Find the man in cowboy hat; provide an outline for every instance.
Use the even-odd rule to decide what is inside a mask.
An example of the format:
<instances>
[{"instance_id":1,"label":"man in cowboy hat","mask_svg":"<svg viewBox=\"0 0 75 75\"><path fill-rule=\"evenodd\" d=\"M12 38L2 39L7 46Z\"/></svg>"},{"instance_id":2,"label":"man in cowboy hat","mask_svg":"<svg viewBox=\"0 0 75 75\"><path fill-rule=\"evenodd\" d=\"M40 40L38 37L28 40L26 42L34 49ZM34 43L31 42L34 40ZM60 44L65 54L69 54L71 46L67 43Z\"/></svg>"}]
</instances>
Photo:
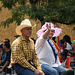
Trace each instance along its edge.
<instances>
[{"instance_id":1,"label":"man in cowboy hat","mask_svg":"<svg viewBox=\"0 0 75 75\"><path fill-rule=\"evenodd\" d=\"M37 55L35 51L34 43L32 39L30 39L30 37L32 33L32 26L30 21L28 20L30 19L26 19L22 21L20 25L16 28L16 33L21 36L19 37L15 40L14 41L12 44L11 49L11 63L13 63L14 64L15 62L15 69L17 74L22 75L44 75L43 71L42 71L40 63L39 63Z\"/></svg>"},{"instance_id":2,"label":"man in cowboy hat","mask_svg":"<svg viewBox=\"0 0 75 75\"><path fill-rule=\"evenodd\" d=\"M59 36L60 32L61 34L61 29L59 28L54 28L54 27L53 23L49 23L47 21L37 33L38 37L38 39L36 41L35 48L37 55L39 59L39 61L42 67L43 72L44 70L45 75L59 75L60 72L60 75L61 75L61 73L66 69L63 67L59 65L61 65L57 54L58 54L58 51L56 50L60 50L59 49L52 39L52 37L56 37Z\"/></svg>"}]
</instances>

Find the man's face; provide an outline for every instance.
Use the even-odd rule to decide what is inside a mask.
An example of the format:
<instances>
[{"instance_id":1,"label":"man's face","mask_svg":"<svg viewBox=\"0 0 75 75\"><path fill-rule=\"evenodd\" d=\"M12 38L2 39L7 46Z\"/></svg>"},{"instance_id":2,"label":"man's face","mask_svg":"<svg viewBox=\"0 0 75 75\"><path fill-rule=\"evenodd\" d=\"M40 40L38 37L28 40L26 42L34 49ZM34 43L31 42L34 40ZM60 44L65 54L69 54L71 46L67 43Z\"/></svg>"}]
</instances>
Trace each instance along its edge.
<instances>
[{"instance_id":1,"label":"man's face","mask_svg":"<svg viewBox=\"0 0 75 75\"><path fill-rule=\"evenodd\" d=\"M32 32L32 27L26 27L21 30L22 34L24 37L28 37L29 38L31 36Z\"/></svg>"},{"instance_id":2,"label":"man's face","mask_svg":"<svg viewBox=\"0 0 75 75\"><path fill-rule=\"evenodd\" d=\"M53 34L54 36L55 30L51 29L49 34L49 38L52 38Z\"/></svg>"}]
</instances>

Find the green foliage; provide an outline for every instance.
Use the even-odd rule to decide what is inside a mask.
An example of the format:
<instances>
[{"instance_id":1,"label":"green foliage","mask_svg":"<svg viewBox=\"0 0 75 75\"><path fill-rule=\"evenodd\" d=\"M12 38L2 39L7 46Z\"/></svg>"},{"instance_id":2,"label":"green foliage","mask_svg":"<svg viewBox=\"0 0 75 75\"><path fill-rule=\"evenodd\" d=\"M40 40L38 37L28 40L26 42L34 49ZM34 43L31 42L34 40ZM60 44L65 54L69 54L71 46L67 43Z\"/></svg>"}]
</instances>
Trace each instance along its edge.
<instances>
[{"instance_id":1,"label":"green foliage","mask_svg":"<svg viewBox=\"0 0 75 75\"><path fill-rule=\"evenodd\" d=\"M17 2L21 5L22 4L23 6L26 2L26 0L1 0L0 1L2 1L3 5L3 7L7 8L6 7L9 9L12 9L12 6L15 6Z\"/></svg>"},{"instance_id":2,"label":"green foliage","mask_svg":"<svg viewBox=\"0 0 75 75\"><path fill-rule=\"evenodd\" d=\"M17 23L18 26L22 20L23 20L25 15L27 15L31 18L29 19L35 19L35 20L39 19L42 24L42 25L46 22L51 22L49 21L56 23L56 22L66 24L68 25L75 24L75 0L1 0L3 4L3 8L4 7L12 10L11 11L12 16L11 20L9 19L8 19L4 22L1 23L5 23L3 24L7 25L14 21ZM18 6L16 6L16 3L18 3ZM15 8L12 7L13 5L14 7Z\"/></svg>"},{"instance_id":3,"label":"green foliage","mask_svg":"<svg viewBox=\"0 0 75 75\"><path fill-rule=\"evenodd\" d=\"M24 18L24 17L26 10L25 8L27 8L23 5L16 7L16 9L12 9L11 14L12 12L12 17L14 20L14 22L15 20L18 26Z\"/></svg>"}]
</instances>

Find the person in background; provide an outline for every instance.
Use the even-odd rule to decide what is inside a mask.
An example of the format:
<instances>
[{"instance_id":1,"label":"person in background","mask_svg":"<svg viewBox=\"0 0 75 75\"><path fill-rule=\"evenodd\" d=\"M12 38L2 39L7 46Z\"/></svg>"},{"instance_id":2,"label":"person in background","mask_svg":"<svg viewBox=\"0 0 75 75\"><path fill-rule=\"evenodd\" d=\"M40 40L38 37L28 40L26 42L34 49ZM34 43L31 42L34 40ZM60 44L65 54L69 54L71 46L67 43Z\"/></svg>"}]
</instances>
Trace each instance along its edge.
<instances>
[{"instance_id":1,"label":"person in background","mask_svg":"<svg viewBox=\"0 0 75 75\"><path fill-rule=\"evenodd\" d=\"M0 42L0 70L2 68L1 64L2 60L2 57L4 53L3 46L2 42L1 44ZM4 70L3 72L0 72L0 75L5 75L5 74Z\"/></svg>"},{"instance_id":2,"label":"person in background","mask_svg":"<svg viewBox=\"0 0 75 75\"><path fill-rule=\"evenodd\" d=\"M4 42L7 41L10 43L10 41L7 37L6 39L5 37Z\"/></svg>"},{"instance_id":3,"label":"person in background","mask_svg":"<svg viewBox=\"0 0 75 75\"><path fill-rule=\"evenodd\" d=\"M72 50L68 51L71 53L70 58L70 65L73 70L75 70L75 39L73 40L71 46L72 44Z\"/></svg>"},{"instance_id":4,"label":"person in background","mask_svg":"<svg viewBox=\"0 0 75 75\"><path fill-rule=\"evenodd\" d=\"M2 56L2 60L0 64L0 66L4 66L0 69L0 73L4 71L5 73L7 68L7 73L10 73L10 69L9 71L7 67L9 65L10 61L11 52L10 47L10 43L6 41L3 43L3 46L4 52Z\"/></svg>"},{"instance_id":5,"label":"person in background","mask_svg":"<svg viewBox=\"0 0 75 75\"><path fill-rule=\"evenodd\" d=\"M71 46L72 45L73 52L74 51L75 53L75 38L72 42Z\"/></svg>"},{"instance_id":6,"label":"person in background","mask_svg":"<svg viewBox=\"0 0 75 75\"><path fill-rule=\"evenodd\" d=\"M75 38L72 42L71 47L72 45L72 50L71 50L68 52L72 55L75 55Z\"/></svg>"},{"instance_id":7,"label":"person in background","mask_svg":"<svg viewBox=\"0 0 75 75\"><path fill-rule=\"evenodd\" d=\"M67 46L67 42L65 40L61 39L60 42L60 46L61 50L59 51L63 52L63 51L66 47Z\"/></svg>"},{"instance_id":8,"label":"person in background","mask_svg":"<svg viewBox=\"0 0 75 75\"><path fill-rule=\"evenodd\" d=\"M60 62L62 63L63 61L61 57L62 57L62 54L60 54L64 52L62 51L66 48L67 44L65 40L61 39L60 42L60 47L59 56L58 54ZM61 55L61 56L60 57L60 55Z\"/></svg>"},{"instance_id":9,"label":"person in background","mask_svg":"<svg viewBox=\"0 0 75 75\"><path fill-rule=\"evenodd\" d=\"M13 41L11 48L12 52L11 50L11 63L15 64L15 68L14 68L17 74L22 75L44 75L43 70L42 72L41 65L40 64L36 53L35 50L34 42L30 37L32 33L32 27L31 23L29 19L26 19L22 21L20 25L16 28L16 32L19 36L20 34L20 37Z\"/></svg>"},{"instance_id":10,"label":"person in background","mask_svg":"<svg viewBox=\"0 0 75 75\"><path fill-rule=\"evenodd\" d=\"M4 44L0 43L0 62L1 64L1 60L3 52L3 45Z\"/></svg>"},{"instance_id":11,"label":"person in background","mask_svg":"<svg viewBox=\"0 0 75 75\"><path fill-rule=\"evenodd\" d=\"M63 35L63 41L64 39L67 43L67 45L65 49L70 50L72 49L71 43L71 39L69 35L65 35L64 37Z\"/></svg>"},{"instance_id":12,"label":"person in background","mask_svg":"<svg viewBox=\"0 0 75 75\"><path fill-rule=\"evenodd\" d=\"M60 75L61 75L61 73L67 68L62 67L58 57L58 52L56 48L55 49L55 45L52 44L55 44L53 40L52 41L52 37L56 37L59 36L60 32L61 34L61 29L59 28L54 28L54 24L52 23L50 23L46 22L38 32L37 30L37 33L38 39L36 40L35 49L39 59L39 61L45 74L46 75L59 75L60 72Z\"/></svg>"},{"instance_id":13,"label":"person in background","mask_svg":"<svg viewBox=\"0 0 75 75\"><path fill-rule=\"evenodd\" d=\"M66 68L66 64L68 52L65 48L61 53L60 51L60 59L62 60L61 65L62 66Z\"/></svg>"}]
</instances>

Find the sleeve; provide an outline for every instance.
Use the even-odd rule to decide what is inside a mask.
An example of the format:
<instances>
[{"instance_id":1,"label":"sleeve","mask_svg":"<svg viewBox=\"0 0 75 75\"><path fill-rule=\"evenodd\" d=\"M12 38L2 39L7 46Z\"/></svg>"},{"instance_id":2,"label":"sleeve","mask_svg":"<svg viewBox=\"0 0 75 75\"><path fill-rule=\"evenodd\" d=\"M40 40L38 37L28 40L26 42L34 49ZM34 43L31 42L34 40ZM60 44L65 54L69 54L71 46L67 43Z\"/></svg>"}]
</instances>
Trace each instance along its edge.
<instances>
[{"instance_id":1,"label":"sleeve","mask_svg":"<svg viewBox=\"0 0 75 75\"><path fill-rule=\"evenodd\" d=\"M35 48L36 50L44 44L44 42L48 39L44 39L42 34L40 37L38 37L37 41L36 39Z\"/></svg>"},{"instance_id":2,"label":"sleeve","mask_svg":"<svg viewBox=\"0 0 75 75\"><path fill-rule=\"evenodd\" d=\"M22 48L21 44L16 45L18 44L13 44L11 47L12 51L11 52L11 63L17 63L21 65L21 66L32 70L33 72L35 69L35 67L34 67L26 60L22 50Z\"/></svg>"},{"instance_id":3,"label":"sleeve","mask_svg":"<svg viewBox=\"0 0 75 75\"><path fill-rule=\"evenodd\" d=\"M57 55L57 62L60 66L61 64L59 60L59 57Z\"/></svg>"}]
</instances>

